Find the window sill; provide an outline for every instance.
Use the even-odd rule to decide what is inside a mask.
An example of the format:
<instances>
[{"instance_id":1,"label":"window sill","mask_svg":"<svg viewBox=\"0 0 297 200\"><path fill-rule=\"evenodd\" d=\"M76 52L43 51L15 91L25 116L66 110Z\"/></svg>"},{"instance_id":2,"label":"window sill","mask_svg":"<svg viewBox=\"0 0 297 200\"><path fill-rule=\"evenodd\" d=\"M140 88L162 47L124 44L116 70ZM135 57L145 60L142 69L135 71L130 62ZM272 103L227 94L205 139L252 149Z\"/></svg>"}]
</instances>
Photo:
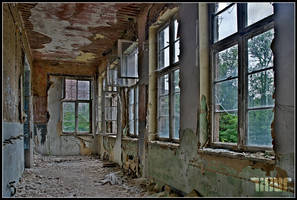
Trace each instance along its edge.
<instances>
[{"instance_id":1,"label":"window sill","mask_svg":"<svg viewBox=\"0 0 297 200\"><path fill-rule=\"evenodd\" d=\"M138 141L138 138L133 137L135 138L129 137L125 136L127 137L122 137L122 140L127 141L136 141L134 142Z\"/></svg>"},{"instance_id":2,"label":"window sill","mask_svg":"<svg viewBox=\"0 0 297 200\"><path fill-rule=\"evenodd\" d=\"M116 138L117 137L116 134L109 134L101 133L96 134L100 136L105 136L113 138Z\"/></svg>"},{"instance_id":3,"label":"window sill","mask_svg":"<svg viewBox=\"0 0 297 200\"><path fill-rule=\"evenodd\" d=\"M91 133L62 133L61 136L93 136L93 134Z\"/></svg>"},{"instance_id":4,"label":"window sill","mask_svg":"<svg viewBox=\"0 0 297 200\"><path fill-rule=\"evenodd\" d=\"M159 141L155 140L156 141L150 141L147 143L152 144L156 144L161 146L162 147L178 148L179 148L180 144L178 143L167 142L163 141Z\"/></svg>"},{"instance_id":5,"label":"window sill","mask_svg":"<svg viewBox=\"0 0 297 200\"><path fill-rule=\"evenodd\" d=\"M246 160L267 162L267 163L271 164L275 164L275 157L270 155L266 155L262 152L252 153L254 152L237 152L225 149L218 149L208 148L204 148L202 149L198 149L198 154L205 154L219 156L223 156L231 158Z\"/></svg>"}]
</instances>

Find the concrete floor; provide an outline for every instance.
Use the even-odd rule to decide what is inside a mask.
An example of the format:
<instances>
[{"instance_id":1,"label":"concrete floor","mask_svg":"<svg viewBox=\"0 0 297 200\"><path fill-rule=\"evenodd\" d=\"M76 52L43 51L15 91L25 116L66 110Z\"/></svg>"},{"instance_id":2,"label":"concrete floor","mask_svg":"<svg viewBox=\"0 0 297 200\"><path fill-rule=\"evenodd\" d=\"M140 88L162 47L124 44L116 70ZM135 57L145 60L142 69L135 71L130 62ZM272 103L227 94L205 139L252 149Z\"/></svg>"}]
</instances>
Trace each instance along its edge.
<instances>
[{"instance_id":1,"label":"concrete floor","mask_svg":"<svg viewBox=\"0 0 297 200\"><path fill-rule=\"evenodd\" d=\"M135 179L132 179L124 175L119 167L103 167L103 162L97 158L88 156L42 156L38 154L34 154L34 167L25 170L19 183L16 184L17 191L14 197L142 197L146 196L145 189L135 182ZM117 176L122 180L122 184L111 185L110 183L103 184L99 181L105 178L104 177L113 172L118 172Z\"/></svg>"}]
</instances>

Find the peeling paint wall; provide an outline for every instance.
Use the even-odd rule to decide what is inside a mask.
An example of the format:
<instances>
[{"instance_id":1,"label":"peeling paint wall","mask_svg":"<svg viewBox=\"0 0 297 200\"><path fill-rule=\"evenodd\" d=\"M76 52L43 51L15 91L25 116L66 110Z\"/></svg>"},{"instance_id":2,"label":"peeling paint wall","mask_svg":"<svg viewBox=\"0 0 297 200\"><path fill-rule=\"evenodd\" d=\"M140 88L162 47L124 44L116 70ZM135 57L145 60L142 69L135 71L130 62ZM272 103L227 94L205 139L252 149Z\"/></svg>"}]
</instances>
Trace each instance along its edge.
<instances>
[{"instance_id":1,"label":"peeling paint wall","mask_svg":"<svg viewBox=\"0 0 297 200\"><path fill-rule=\"evenodd\" d=\"M49 76L51 84L48 90L48 106L47 108L50 116L47 124L42 126L37 127L35 138L35 150L40 153L44 155L89 155L92 153L93 145L93 136L79 136L63 135L62 130L62 107L61 103L62 87L62 76Z\"/></svg>"},{"instance_id":2,"label":"peeling paint wall","mask_svg":"<svg viewBox=\"0 0 297 200\"><path fill-rule=\"evenodd\" d=\"M22 174L24 169L24 150L23 129L22 114L21 84L22 84L20 77L23 73L24 67L23 59L21 34L19 28L15 22L15 17L12 13L12 9L6 2L3 5L3 15L2 13L3 21L3 62L2 69L3 74L2 79L2 117L3 115L2 122L2 197L10 197L11 193L8 183L13 181L17 181Z\"/></svg>"},{"instance_id":3,"label":"peeling paint wall","mask_svg":"<svg viewBox=\"0 0 297 200\"><path fill-rule=\"evenodd\" d=\"M189 193L194 189L204 196L222 197L227 196L293 196L294 192L255 192L255 183L251 181L251 177L289 177L293 178L294 158L293 143L293 121L292 111L289 107L293 107L293 86L293 70L294 66L293 57L293 7L289 7L276 5L276 16L283 16L283 21L287 21L291 23L282 23L283 28L276 27L276 40L279 46L279 52L276 56L281 55L283 60L277 60L277 67L281 65L287 68L282 71L276 77L276 81L280 88L285 85L292 85L290 90L282 90L282 95L276 91L276 96L281 96L288 102L282 102L289 106L287 110L282 109L278 109L279 116L285 115L277 122L279 123L276 135L277 154L280 153L284 156L277 161L255 160L249 157L236 156L232 153L228 156L217 151L211 153L200 151L199 149L207 139L208 130L209 94L208 95L209 86L207 74L209 69L208 56L208 48L204 37L207 32L205 23L208 23L207 18L207 5L204 3L199 3L199 13L197 4L181 4L179 11L181 34L181 70L180 74L181 84L181 121L180 144L174 145L167 143L152 141L148 143L147 164L148 162L148 177L159 183L166 184L185 193ZM199 46L196 45L196 20L198 17L199 37ZM277 32L279 29L286 30L292 30L288 35ZM281 21L276 20L276 26L280 25ZM291 61L285 57L290 54ZM282 125L286 121L286 128ZM276 97L276 106L279 100ZM150 90L148 95L153 95ZM291 72L291 75L284 75ZM291 14L283 14L287 12Z\"/></svg>"},{"instance_id":4,"label":"peeling paint wall","mask_svg":"<svg viewBox=\"0 0 297 200\"><path fill-rule=\"evenodd\" d=\"M47 154L51 152L50 147L48 142L46 142L48 137L48 123L53 123L50 120L56 119L57 113L53 111L50 113L49 107L53 108L51 104L49 104L49 100L57 103L58 99L48 99L52 95L56 95L61 94L61 84L59 91L54 91L58 94L48 94L49 90L53 87L58 87L56 86L50 85L49 74L70 75L90 76L94 76L98 68L79 63L75 63L43 61L34 61L34 66L32 72L32 87L33 101L34 123L34 142L38 151ZM57 105L53 109L60 112L61 108ZM67 143L68 141L66 136L62 141ZM80 147L79 140L75 139L76 142ZM92 144L91 146L92 150L94 148ZM58 125L56 121L54 125ZM53 92L54 88L50 91ZM59 128L61 129L61 123ZM73 152L79 152L78 150Z\"/></svg>"}]
</instances>

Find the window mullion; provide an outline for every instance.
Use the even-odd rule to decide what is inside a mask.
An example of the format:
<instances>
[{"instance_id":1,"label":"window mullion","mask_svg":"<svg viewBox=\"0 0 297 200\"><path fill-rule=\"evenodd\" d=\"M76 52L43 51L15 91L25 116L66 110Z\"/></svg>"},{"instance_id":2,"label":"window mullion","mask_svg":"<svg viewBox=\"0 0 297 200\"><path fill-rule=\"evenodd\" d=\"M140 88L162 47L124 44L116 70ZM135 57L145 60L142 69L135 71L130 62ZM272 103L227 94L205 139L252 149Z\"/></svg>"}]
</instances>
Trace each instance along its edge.
<instances>
[{"instance_id":1,"label":"window mullion","mask_svg":"<svg viewBox=\"0 0 297 200\"><path fill-rule=\"evenodd\" d=\"M173 137L173 91L172 93L173 89L173 74L171 71L169 74L169 139L171 140Z\"/></svg>"},{"instance_id":2,"label":"window mullion","mask_svg":"<svg viewBox=\"0 0 297 200\"><path fill-rule=\"evenodd\" d=\"M248 54L246 41L244 37L240 37L238 45L239 45L238 58L238 70L239 74L238 85L238 148L241 149L246 143L246 139L247 111L246 113L247 105L247 76ZM241 32L244 28L246 24L247 19L246 10L247 7L246 4L240 3L238 5L238 32Z\"/></svg>"}]
</instances>

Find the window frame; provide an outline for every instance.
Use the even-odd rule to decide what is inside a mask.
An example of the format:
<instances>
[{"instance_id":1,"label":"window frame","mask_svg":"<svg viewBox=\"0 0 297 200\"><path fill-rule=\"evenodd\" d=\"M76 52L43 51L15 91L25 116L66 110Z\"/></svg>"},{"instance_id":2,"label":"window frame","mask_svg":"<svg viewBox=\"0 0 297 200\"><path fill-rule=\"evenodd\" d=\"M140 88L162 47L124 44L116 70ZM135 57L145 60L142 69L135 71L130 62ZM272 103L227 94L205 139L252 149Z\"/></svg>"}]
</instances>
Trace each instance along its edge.
<instances>
[{"instance_id":1,"label":"window frame","mask_svg":"<svg viewBox=\"0 0 297 200\"><path fill-rule=\"evenodd\" d=\"M248 130L248 110L250 110L248 107L248 74L249 76L248 67L248 40L253 37L261 34L272 29L274 30L274 13L250 25L247 24L248 20L247 11L247 3L232 3L215 14L215 3L209 4L210 28L210 44L211 78L210 84L211 90L211 105L210 109L211 115L211 124L209 138L210 141L209 146L213 148L224 148L239 151L248 151L255 152L259 151L272 150L273 144L271 147L265 146L253 146L247 144ZM237 44L238 46L238 76L237 74L238 82L238 106L237 110L238 114L238 142L236 143L215 142L214 138L215 136L215 120L214 116L215 112L215 82L221 82L219 81L215 81L216 57L216 53L227 49ZM216 34L215 21L215 17L228 9L233 5L237 6L237 32L234 33L220 40L215 41ZM265 68L265 70L273 69L273 66L268 68ZM270 106L270 108L274 108L274 106ZM229 80L226 78L222 80Z\"/></svg>"},{"instance_id":2,"label":"window frame","mask_svg":"<svg viewBox=\"0 0 297 200\"><path fill-rule=\"evenodd\" d=\"M62 134L67 135L74 135L72 134L79 135L88 135L93 133L92 126L93 128L92 115L93 115L92 111L93 97L92 90L92 86L93 80L92 82L92 77L80 77L64 76L63 78L62 91L62 98L60 102L61 103L62 117ZM74 103L75 105L75 128L74 132L71 132L63 131L64 113L63 107L63 103ZM78 131L78 107L79 103L88 103L89 105L89 131ZM89 100L79 100L78 97L78 81L89 81ZM75 100L69 99L65 99L66 95L66 79L73 80L77 81L76 82L76 98Z\"/></svg>"},{"instance_id":3,"label":"window frame","mask_svg":"<svg viewBox=\"0 0 297 200\"><path fill-rule=\"evenodd\" d=\"M175 139L173 134L174 132L173 128L174 114L174 96L175 92L173 92L174 84L174 74L175 70L180 70L180 59L176 62L174 62L174 56L175 44L178 40L180 43L180 37L177 37L176 41L175 39L174 41L174 21L177 20L179 26L181 25L180 24L177 18L177 14L174 15L174 16L169 19L166 23L159 27L156 33L157 37L156 36L157 42L157 70L155 71L157 76L157 129L156 140L171 142L175 143L179 143L180 139ZM161 137L160 138L159 133L160 103L159 101L160 97L159 87L160 83L160 78L168 73L169 92L168 93L169 100L168 104L169 110L169 117L168 115L169 121L169 137L167 138ZM159 53L166 48L169 48L169 65L160 69L159 68ZM159 34L168 26L169 28L169 45L160 49L159 40ZM180 71L179 71L179 75L180 75Z\"/></svg>"},{"instance_id":4,"label":"window frame","mask_svg":"<svg viewBox=\"0 0 297 200\"><path fill-rule=\"evenodd\" d=\"M104 134L109 135L117 135L118 127L118 105L119 107L118 97L115 98L117 98L116 102L116 106L112 106L112 99L111 102L111 106L106 106L106 98L107 100L106 94L116 94L114 95L118 96L118 87L116 86L109 86L107 83L107 73L102 79L102 94L101 98L102 114L102 125L103 127L101 129ZM106 116L106 112L105 112L107 107L112 108L112 107L116 107L116 120L111 120L107 120L105 116ZM116 125L116 133L108 133L107 130L106 123L109 122L113 123L115 121Z\"/></svg>"},{"instance_id":5,"label":"window frame","mask_svg":"<svg viewBox=\"0 0 297 200\"><path fill-rule=\"evenodd\" d=\"M134 138L138 138L139 135L139 87L138 84L128 88L128 107L128 119L127 117L128 124L128 128L127 135L130 137ZM130 110L130 105L133 105L133 116L134 114L133 120L134 132L132 135L130 132L130 113L129 108ZM134 90L134 99L133 104L130 104L130 91L133 90ZM138 118L136 118L136 113L137 113ZM137 125L138 124L138 127L136 132L136 129ZM138 104L138 110L136 105L136 104ZM135 94L138 92L138 95ZM136 123L137 120L138 122L138 123ZM138 96L138 100L137 98Z\"/></svg>"}]
</instances>

